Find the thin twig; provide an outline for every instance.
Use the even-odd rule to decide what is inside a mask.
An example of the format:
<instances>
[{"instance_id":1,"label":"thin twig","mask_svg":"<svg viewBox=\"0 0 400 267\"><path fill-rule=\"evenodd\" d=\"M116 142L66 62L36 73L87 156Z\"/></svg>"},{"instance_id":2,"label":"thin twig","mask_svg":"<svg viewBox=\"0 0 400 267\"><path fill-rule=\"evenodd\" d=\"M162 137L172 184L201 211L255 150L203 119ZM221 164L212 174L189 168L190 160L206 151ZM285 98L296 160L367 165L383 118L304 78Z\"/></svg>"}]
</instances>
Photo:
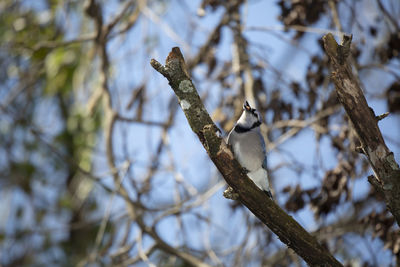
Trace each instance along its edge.
<instances>
[{"instance_id":1,"label":"thin twig","mask_svg":"<svg viewBox=\"0 0 400 267\"><path fill-rule=\"evenodd\" d=\"M294 25L286 26L277 25L273 26L253 26L245 28L245 31L282 31L293 30L301 32L305 32L319 34L319 35L324 34L330 33L336 36L340 37L346 34L345 32L326 29L317 28L304 26L300 25Z\"/></svg>"}]
</instances>

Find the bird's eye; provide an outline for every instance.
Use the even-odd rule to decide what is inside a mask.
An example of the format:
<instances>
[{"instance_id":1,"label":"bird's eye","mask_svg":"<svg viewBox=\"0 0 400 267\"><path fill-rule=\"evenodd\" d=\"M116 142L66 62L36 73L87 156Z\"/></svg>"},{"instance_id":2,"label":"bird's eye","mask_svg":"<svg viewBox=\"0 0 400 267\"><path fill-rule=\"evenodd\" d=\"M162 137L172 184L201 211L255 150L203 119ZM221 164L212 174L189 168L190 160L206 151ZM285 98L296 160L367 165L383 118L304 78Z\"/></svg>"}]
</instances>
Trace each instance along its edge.
<instances>
[{"instance_id":1,"label":"bird's eye","mask_svg":"<svg viewBox=\"0 0 400 267\"><path fill-rule=\"evenodd\" d=\"M247 101L246 100L243 106L243 110L244 109L248 111L251 111L252 109Z\"/></svg>"}]
</instances>

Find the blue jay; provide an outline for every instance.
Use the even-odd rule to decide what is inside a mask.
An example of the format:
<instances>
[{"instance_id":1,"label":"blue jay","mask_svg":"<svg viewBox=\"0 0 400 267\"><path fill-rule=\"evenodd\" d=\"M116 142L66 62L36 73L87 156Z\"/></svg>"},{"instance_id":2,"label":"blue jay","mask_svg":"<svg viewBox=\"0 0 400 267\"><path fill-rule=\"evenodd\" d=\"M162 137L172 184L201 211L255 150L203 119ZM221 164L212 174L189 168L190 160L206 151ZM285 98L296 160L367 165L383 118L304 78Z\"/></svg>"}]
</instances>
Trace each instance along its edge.
<instances>
[{"instance_id":1,"label":"blue jay","mask_svg":"<svg viewBox=\"0 0 400 267\"><path fill-rule=\"evenodd\" d=\"M269 198L273 199L269 187L269 183L266 168L266 151L264 139L260 132L260 127L261 123L259 115L256 109L252 108L246 100L243 106L243 111L239 119L236 123L234 127L230 132L228 136L228 143L232 149L235 157L244 169L250 179L262 190L266 193Z\"/></svg>"}]
</instances>

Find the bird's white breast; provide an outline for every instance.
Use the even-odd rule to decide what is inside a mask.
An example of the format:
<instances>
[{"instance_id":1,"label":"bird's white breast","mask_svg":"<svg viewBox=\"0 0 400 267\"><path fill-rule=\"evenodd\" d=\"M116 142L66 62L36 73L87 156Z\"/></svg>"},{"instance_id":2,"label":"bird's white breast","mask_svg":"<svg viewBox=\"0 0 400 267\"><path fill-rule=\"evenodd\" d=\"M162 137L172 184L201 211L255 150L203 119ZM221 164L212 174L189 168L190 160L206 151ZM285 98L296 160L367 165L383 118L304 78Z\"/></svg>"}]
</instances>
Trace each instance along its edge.
<instances>
[{"instance_id":1,"label":"bird's white breast","mask_svg":"<svg viewBox=\"0 0 400 267\"><path fill-rule=\"evenodd\" d=\"M233 143L233 151L237 159L242 166L243 167L250 171L255 171L262 167L265 155L262 147L260 137L258 132L250 131L245 133L237 134L233 137L236 139Z\"/></svg>"}]
</instances>

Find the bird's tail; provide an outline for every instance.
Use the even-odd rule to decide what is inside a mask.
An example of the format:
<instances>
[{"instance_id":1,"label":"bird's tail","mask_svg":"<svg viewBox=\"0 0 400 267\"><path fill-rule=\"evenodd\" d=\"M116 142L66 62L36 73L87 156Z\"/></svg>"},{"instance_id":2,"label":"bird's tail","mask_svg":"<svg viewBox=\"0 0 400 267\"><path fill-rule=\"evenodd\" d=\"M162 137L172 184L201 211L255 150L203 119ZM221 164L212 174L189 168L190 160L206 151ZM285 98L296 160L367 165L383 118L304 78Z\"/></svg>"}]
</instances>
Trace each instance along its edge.
<instances>
[{"instance_id":1,"label":"bird's tail","mask_svg":"<svg viewBox=\"0 0 400 267\"><path fill-rule=\"evenodd\" d=\"M250 179L262 190L264 191L271 200L273 200L273 198L269 187L269 183L267 173L265 169L262 168L258 169L258 170L250 172L247 174Z\"/></svg>"},{"instance_id":2,"label":"bird's tail","mask_svg":"<svg viewBox=\"0 0 400 267\"><path fill-rule=\"evenodd\" d=\"M271 200L275 200L274 199L270 191L268 190L269 191L263 190L263 191Z\"/></svg>"}]
</instances>

